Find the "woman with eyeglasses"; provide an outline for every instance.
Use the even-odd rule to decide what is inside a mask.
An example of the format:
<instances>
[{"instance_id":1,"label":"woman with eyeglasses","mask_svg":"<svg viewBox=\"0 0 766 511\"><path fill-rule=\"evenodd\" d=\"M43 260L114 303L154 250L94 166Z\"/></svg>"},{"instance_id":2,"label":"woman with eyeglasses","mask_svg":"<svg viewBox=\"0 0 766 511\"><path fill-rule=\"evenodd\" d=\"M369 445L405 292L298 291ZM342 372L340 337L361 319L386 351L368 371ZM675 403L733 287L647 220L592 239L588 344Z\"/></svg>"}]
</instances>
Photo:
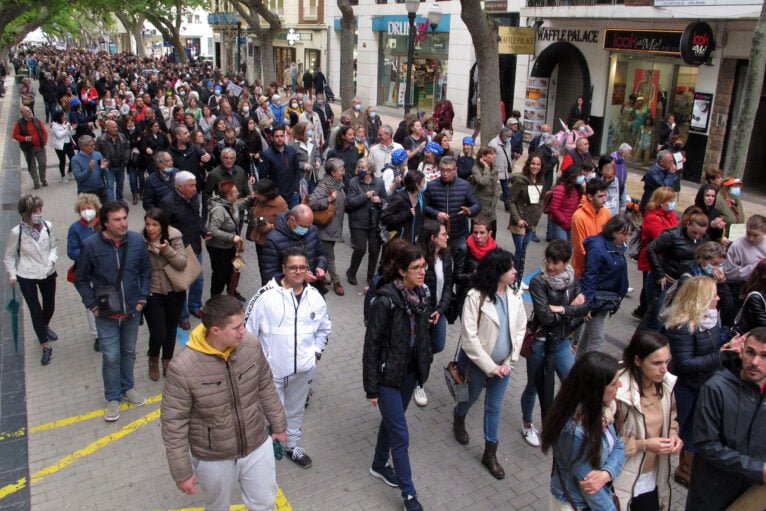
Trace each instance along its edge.
<instances>
[{"instance_id":1,"label":"woman with eyeglasses","mask_svg":"<svg viewBox=\"0 0 766 511\"><path fill-rule=\"evenodd\" d=\"M465 426L465 416L485 388L486 394L484 405L484 432L485 446L482 463L497 480L505 477L504 470L497 460L498 434L502 406L514 364L518 361L520 351L526 329L526 314L520 293L512 287L517 279L511 253L502 249L496 249L489 252L479 263L463 307L461 342L458 361L461 373L468 382L469 394L467 401L459 402L454 410L453 432L457 441L463 445L468 445L469 435Z\"/></svg>"},{"instance_id":2,"label":"woman with eyeglasses","mask_svg":"<svg viewBox=\"0 0 766 511\"><path fill-rule=\"evenodd\" d=\"M424 282L428 266L420 249L408 243L397 250L385 253L391 260L383 260L384 275L377 288L375 298L370 307L363 351L363 384L368 401L379 408L382 417L370 473L390 486L399 488L404 501L404 509L411 511L422 510L413 481L408 451L409 435L405 413L418 381L422 385L427 381L433 357L430 340L430 294ZM393 461L393 467L388 463L389 455Z\"/></svg>"}]
</instances>

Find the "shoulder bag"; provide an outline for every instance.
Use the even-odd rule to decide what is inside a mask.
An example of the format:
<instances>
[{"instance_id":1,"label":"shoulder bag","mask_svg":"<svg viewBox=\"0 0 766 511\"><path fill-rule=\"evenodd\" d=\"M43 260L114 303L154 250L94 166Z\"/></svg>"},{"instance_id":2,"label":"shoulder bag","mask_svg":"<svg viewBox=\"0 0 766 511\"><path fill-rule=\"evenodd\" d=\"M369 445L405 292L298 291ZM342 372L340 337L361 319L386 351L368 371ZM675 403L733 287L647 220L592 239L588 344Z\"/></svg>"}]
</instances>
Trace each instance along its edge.
<instances>
[{"instance_id":1,"label":"shoulder bag","mask_svg":"<svg viewBox=\"0 0 766 511\"><path fill-rule=\"evenodd\" d=\"M313 210L313 223L318 227L323 227L328 225L331 223L337 212L337 208L334 202L328 202L328 208L321 210ZM310 206L310 196L307 195L303 203ZM331 190L328 195L332 193Z\"/></svg>"},{"instance_id":2,"label":"shoulder bag","mask_svg":"<svg viewBox=\"0 0 766 511\"><path fill-rule=\"evenodd\" d=\"M120 257L120 265L115 282L99 288L95 289L98 311L100 316L104 317L127 314L125 309L121 294L121 286L125 267L128 248L124 242L125 247Z\"/></svg>"},{"instance_id":3,"label":"shoulder bag","mask_svg":"<svg viewBox=\"0 0 766 511\"><path fill-rule=\"evenodd\" d=\"M457 403L469 401L469 391L470 373L469 368L466 368L466 373L465 378L462 374L457 362L457 356L460 349L462 334L459 340L452 360L445 366L443 370L446 384L450 393ZM479 308L477 320L477 331L482 315L481 307L484 301L484 294L480 295Z\"/></svg>"},{"instance_id":4,"label":"shoulder bag","mask_svg":"<svg viewBox=\"0 0 766 511\"><path fill-rule=\"evenodd\" d=\"M178 270L168 263L163 268L164 272L171 284L173 290L177 292L186 291L202 272L202 268L191 245L187 245L184 249L186 256L186 265L182 270Z\"/></svg>"}]
</instances>

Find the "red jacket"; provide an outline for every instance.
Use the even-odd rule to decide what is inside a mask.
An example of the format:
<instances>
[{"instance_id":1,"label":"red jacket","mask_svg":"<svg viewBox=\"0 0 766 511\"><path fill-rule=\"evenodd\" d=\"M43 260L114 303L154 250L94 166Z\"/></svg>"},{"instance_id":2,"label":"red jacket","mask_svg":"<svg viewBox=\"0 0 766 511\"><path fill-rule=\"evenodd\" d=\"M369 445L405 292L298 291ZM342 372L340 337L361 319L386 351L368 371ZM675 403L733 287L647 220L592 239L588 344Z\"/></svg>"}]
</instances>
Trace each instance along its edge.
<instances>
[{"instance_id":1,"label":"red jacket","mask_svg":"<svg viewBox=\"0 0 766 511\"><path fill-rule=\"evenodd\" d=\"M641 247L639 255L638 269L643 272L647 272L651 270L647 255L648 246L661 232L678 224L678 219L674 211L668 211L658 208L659 209L650 210L645 213L642 225L641 242Z\"/></svg>"},{"instance_id":2,"label":"red jacket","mask_svg":"<svg viewBox=\"0 0 766 511\"><path fill-rule=\"evenodd\" d=\"M575 186L566 194L564 184L560 183L553 188L550 206L550 215L553 223L566 230L571 230L571 219L580 202L581 198L579 186Z\"/></svg>"},{"instance_id":3,"label":"red jacket","mask_svg":"<svg viewBox=\"0 0 766 511\"><path fill-rule=\"evenodd\" d=\"M21 127L20 123L26 123L26 134L32 138L31 142L33 147L44 147L47 143L47 132L43 122L38 120L40 132L42 135L42 142L34 123L35 118L25 121L22 117L18 122L14 124L13 134L12 135L13 139L22 144L26 142L24 137L21 132Z\"/></svg>"}]
</instances>

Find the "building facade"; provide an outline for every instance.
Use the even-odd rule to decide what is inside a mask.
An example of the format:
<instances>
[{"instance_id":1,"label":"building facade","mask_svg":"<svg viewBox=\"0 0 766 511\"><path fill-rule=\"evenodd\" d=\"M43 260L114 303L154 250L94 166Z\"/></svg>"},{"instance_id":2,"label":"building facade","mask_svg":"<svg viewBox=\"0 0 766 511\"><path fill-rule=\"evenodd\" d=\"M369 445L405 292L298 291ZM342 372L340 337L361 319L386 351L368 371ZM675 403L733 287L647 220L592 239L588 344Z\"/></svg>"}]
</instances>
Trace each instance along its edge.
<instances>
[{"instance_id":1,"label":"building facade","mask_svg":"<svg viewBox=\"0 0 766 511\"><path fill-rule=\"evenodd\" d=\"M596 5L586 0L531 0L521 14L538 22L535 54L529 68L527 95L524 104L525 127L533 136L545 122L557 129L569 121L569 111L579 96L584 97L590 109L591 125L597 133L590 141L593 153L611 152L623 141L634 146L633 156L636 163L643 165L652 162L657 153L659 126L672 114L687 155L683 171L684 179L698 180L707 167L719 167L725 170L732 142L736 134L736 98L751 91L743 90L755 23L761 11L762 0L627 0L625 4ZM755 165L765 157L763 144L752 144L745 180L766 190L766 180L759 177ZM766 130L766 107L762 96L755 134ZM690 53L701 48L713 50L703 62L691 62Z\"/></svg>"}]
</instances>

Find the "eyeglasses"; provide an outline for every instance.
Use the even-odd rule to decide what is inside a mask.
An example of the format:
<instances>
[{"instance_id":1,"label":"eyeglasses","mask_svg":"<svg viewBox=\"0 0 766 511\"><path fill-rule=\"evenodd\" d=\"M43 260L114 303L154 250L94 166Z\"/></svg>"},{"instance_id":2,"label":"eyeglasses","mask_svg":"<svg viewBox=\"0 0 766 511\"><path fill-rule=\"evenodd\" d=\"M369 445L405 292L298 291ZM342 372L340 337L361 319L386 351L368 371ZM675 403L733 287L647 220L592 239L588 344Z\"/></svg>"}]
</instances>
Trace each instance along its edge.
<instances>
[{"instance_id":1,"label":"eyeglasses","mask_svg":"<svg viewBox=\"0 0 766 511\"><path fill-rule=\"evenodd\" d=\"M429 267L428 264L423 264L421 265L416 265L408 268L408 271L420 272L421 271L427 271Z\"/></svg>"},{"instance_id":2,"label":"eyeglasses","mask_svg":"<svg viewBox=\"0 0 766 511\"><path fill-rule=\"evenodd\" d=\"M308 267L304 265L292 265L284 267L291 272L298 273L302 273L307 271Z\"/></svg>"}]
</instances>

